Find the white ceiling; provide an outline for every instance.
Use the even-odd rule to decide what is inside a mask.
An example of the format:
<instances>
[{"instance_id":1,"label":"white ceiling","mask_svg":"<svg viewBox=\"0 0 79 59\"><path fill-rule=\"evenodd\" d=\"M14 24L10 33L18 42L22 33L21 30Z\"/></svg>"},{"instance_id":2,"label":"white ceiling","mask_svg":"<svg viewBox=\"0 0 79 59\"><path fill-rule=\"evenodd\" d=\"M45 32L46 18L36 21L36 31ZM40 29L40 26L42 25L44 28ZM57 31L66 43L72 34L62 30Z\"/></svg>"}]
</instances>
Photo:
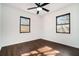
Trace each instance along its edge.
<instances>
[{"instance_id":1,"label":"white ceiling","mask_svg":"<svg viewBox=\"0 0 79 59\"><path fill-rule=\"evenodd\" d=\"M28 10L27 9L27 8L36 7L38 7L33 3L8 3L8 5L10 5L14 7L18 8L25 11L35 14L37 13L37 10L36 9ZM63 7L64 7L70 4L71 3L51 3L43 7L45 8L51 11L48 11L51 12ZM42 10L39 12L39 15L42 15L48 13L48 12Z\"/></svg>"}]
</instances>

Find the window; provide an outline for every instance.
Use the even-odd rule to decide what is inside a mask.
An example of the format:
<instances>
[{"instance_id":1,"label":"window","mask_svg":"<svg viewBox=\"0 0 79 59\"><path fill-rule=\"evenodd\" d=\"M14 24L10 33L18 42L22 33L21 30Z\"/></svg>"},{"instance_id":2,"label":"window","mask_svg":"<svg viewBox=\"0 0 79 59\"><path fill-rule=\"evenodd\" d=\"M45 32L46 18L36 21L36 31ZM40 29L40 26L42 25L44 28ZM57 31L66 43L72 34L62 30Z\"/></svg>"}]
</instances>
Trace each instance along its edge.
<instances>
[{"instance_id":1,"label":"window","mask_svg":"<svg viewBox=\"0 0 79 59\"><path fill-rule=\"evenodd\" d=\"M29 33L30 31L30 18L25 17L21 16L20 17L20 33Z\"/></svg>"},{"instance_id":2,"label":"window","mask_svg":"<svg viewBox=\"0 0 79 59\"><path fill-rule=\"evenodd\" d=\"M70 13L68 13L63 15L57 16L56 17L56 33L65 33L69 34L70 32Z\"/></svg>"}]
</instances>

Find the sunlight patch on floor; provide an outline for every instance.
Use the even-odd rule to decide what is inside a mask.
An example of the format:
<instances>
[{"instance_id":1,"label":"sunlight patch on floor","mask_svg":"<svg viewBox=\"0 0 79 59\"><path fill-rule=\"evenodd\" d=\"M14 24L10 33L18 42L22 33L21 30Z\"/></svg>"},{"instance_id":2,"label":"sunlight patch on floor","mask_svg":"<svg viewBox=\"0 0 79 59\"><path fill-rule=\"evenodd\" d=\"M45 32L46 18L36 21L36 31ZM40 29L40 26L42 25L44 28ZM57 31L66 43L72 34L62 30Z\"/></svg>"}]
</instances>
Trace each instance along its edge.
<instances>
[{"instance_id":1,"label":"sunlight patch on floor","mask_svg":"<svg viewBox=\"0 0 79 59\"><path fill-rule=\"evenodd\" d=\"M44 46L44 47L39 48L36 50L32 51L28 53L24 53L20 55L22 56L55 56L61 52L59 51L54 49L48 46Z\"/></svg>"}]
</instances>

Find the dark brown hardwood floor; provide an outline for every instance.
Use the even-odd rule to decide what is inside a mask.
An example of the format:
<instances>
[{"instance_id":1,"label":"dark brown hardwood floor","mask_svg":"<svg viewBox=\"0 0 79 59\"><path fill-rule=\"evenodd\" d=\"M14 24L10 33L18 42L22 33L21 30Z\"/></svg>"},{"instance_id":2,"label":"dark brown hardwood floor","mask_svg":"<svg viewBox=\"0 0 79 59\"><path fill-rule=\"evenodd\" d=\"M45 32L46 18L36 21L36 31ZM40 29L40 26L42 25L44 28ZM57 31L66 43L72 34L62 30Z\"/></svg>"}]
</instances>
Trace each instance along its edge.
<instances>
[{"instance_id":1,"label":"dark brown hardwood floor","mask_svg":"<svg viewBox=\"0 0 79 59\"><path fill-rule=\"evenodd\" d=\"M25 42L21 43L8 46L2 47L0 54L2 56L19 56L23 53L33 51L31 50L35 50L44 46L48 46L61 52L59 53L61 54L55 55L57 56L79 56L79 49L77 48L72 47L61 44L49 41L42 39L36 39L38 40L28 41L30 42Z\"/></svg>"}]
</instances>

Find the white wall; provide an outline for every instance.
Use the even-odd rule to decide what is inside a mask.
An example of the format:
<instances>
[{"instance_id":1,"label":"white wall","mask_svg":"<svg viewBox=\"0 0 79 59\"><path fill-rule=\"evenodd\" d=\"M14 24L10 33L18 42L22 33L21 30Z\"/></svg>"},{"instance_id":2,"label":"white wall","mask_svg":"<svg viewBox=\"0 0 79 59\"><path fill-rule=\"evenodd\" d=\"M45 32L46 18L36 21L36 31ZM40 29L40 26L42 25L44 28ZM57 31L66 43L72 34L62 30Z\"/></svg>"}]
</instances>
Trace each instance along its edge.
<instances>
[{"instance_id":1,"label":"white wall","mask_svg":"<svg viewBox=\"0 0 79 59\"><path fill-rule=\"evenodd\" d=\"M2 42L2 30L1 32L2 26L1 27L2 23L2 21L1 23L2 19L1 15L2 13L2 5L0 3L0 44ZM1 46L2 45L0 45L0 46Z\"/></svg>"},{"instance_id":2,"label":"white wall","mask_svg":"<svg viewBox=\"0 0 79 59\"><path fill-rule=\"evenodd\" d=\"M3 47L4 46L18 43L32 40L41 38L41 32L42 28L40 27L43 25L39 25L43 22L39 19L41 19L41 17L30 13L24 11L10 6L5 4L3 4L3 22L2 20L3 24L2 25L3 29L2 27L3 32L2 30L3 34L3 39L2 43L0 43ZM20 24L19 26L20 20L20 16L23 16L31 18L31 32L29 33L21 33L20 34L19 29Z\"/></svg>"},{"instance_id":3,"label":"white wall","mask_svg":"<svg viewBox=\"0 0 79 59\"><path fill-rule=\"evenodd\" d=\"M43 37L48 40L53 41L67 45L68 45L79 48L79 4L71 4L73 5L69 5L60 9L48 14L43 17L44 23L44 34L43 32L44 36ZM56 33L56 16L61 15L66 13L71 13L71 33L70 34L66 34Z\"/></svg>"}]
</instances>

